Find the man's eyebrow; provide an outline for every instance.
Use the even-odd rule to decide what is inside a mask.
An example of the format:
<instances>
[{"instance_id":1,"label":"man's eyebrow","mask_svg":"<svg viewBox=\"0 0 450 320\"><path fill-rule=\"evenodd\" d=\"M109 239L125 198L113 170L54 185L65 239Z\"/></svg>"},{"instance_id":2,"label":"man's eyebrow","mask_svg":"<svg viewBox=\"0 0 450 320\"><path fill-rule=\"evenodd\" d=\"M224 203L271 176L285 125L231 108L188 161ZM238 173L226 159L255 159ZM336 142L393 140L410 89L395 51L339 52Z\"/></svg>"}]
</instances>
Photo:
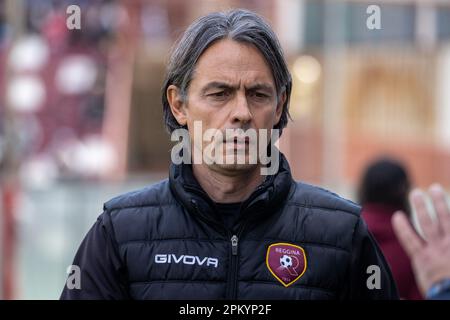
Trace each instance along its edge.
<instances>
[{"instance_id":1,"label":"man's eyebrow","mask_svg":"<svg viewBox=\"0 0 450 320\"><path fill-rule=\"evenodd\" d=\"M257 83L248 87L246 87L246 90L253 91L262 90L267 91L271 93L275 92L273 86L267 83Z\"/></svg>"},{"instance_id":2,"label":"man's eyebrow","mask_svg":"<svg viewBox=\"0 0 450 320\"><path fill-rule=\"evenodd\" d=\"M201 91L203 94L212 89L238 89L238 86L234 86L228 83L216 81L212 81L214 82L210 82L203 87Z\"/></svg>"},{"instance_id":3,"label":"man's eyebrow","mask_svg":"<svg viewBox=\"0 0 450 320\"><path fill-rule=\"evenodd\" d=\"M236 90L240 87L237 85L234 86L228 83L224 82L217 81L213 81L205 85L201 90L203 94L212 89L229 89ZM271 93L275 91L272 85L271 85L267 83L256 83L247 87L246 86L246 90L252 91L261 90L267 91Z\"/></svg>"}]
</instances>

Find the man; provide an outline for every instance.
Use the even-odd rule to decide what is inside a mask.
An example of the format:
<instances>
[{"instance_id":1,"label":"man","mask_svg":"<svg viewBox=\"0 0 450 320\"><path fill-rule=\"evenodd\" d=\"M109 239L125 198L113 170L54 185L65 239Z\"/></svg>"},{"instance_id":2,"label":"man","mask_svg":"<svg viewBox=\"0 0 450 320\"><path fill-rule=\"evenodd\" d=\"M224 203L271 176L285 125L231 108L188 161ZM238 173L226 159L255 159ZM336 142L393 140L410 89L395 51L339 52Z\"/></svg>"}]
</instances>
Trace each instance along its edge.
<instances>
[{"instance_id":1,"label":"man","mask_svg":"<svg viewBox=\"0 0 450 320\"><path fill-rule=\"evenodd\" d=\"M282 130L287 124L289 99L291 91L291 78L277 38L266 22L254 13L242 9L223 13L213 13L199 19L188 28L172 53L163 90L164 119L169 131L187 130L191 147L182 153L202 154L200 158L190 163L172 164L168 179L142 190L117 197L106 203L103 212L80 246L74 261L81 271L81 289L64 289L61 299L373 299L394 299L398 297L390 271L384 258L359 215L360 207L322 189L293 181L287 161L273 146L273 139L267 144L261 142L258 153L269 150L271 162L263 164L260 157L256 164L250 161L255 140L242 136L242 130L261 133L258 142L271 137L270 130ZM203 138L211 128L220 135L213 134L214 157L205 151L210 147ZM244 162L219 161L222 155L243 155ZM274 174L262 175L269 166L277 169ZM201 123L201 131L196 133L197 123ZM231 133L223 138L222 132Z\"/></svg>"}]
</instances>

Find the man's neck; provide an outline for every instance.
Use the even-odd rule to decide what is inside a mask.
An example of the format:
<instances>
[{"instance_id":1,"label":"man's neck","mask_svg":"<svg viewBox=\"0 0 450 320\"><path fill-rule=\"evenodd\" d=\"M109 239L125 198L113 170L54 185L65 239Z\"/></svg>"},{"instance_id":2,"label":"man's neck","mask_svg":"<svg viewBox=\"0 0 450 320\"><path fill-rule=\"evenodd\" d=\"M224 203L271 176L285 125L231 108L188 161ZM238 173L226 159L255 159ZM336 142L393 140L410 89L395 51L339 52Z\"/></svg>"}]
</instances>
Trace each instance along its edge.
<instances>
[{"instance_id":1,"label":"man's neck","mask_svg":"<svg viewBox=\"0 0 450 320\"><path fill-rule=\"evenodd\" d=\"M232 203L241 202L247 199L252 193L263 181L263 177L260 173L259 165L248 171L243 171L242 174L234 175L228 175L215 171L203 164L193 165L193 173L200 185L213 201L220 203Z\"/></svg>"}]
</instances>

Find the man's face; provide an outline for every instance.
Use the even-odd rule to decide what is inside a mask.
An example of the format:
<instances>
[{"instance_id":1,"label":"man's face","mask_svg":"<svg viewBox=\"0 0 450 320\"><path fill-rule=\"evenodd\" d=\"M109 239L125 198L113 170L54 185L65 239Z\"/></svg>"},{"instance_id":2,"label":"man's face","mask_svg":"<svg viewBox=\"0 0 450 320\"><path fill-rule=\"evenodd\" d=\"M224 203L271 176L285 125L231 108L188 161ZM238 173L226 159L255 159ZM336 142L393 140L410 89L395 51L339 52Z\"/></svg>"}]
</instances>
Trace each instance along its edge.
<instances>
[{"instance_id":1,"label":"man's face","mask_svg":"<svg viewBox=\"0 0 450 320\"><path fill-rule=\"evenodd\" d=\"M217 42L207 49L198 60L188 91L187 100L182 107L193 147L199 149L201 143L204 150L212 141L204 141L198 137L193 142L194 132L194 121L201 121L203 134L207 129L216 129L222 131L224 139L226 138L226 129L255 129L258 134L260 129L266 129L268 133L280 119L284 97L278 99L275 85L271 70L263 56L255 46L226 39ZM249 150L249 141L237 144L234 139L226 141L222 149L224 157L226 152L235 153L240 149L245 154L246 164L211 164L210 169L230 174L253 168L257 164L248 164Z\"/></svg>"}]
</instances>

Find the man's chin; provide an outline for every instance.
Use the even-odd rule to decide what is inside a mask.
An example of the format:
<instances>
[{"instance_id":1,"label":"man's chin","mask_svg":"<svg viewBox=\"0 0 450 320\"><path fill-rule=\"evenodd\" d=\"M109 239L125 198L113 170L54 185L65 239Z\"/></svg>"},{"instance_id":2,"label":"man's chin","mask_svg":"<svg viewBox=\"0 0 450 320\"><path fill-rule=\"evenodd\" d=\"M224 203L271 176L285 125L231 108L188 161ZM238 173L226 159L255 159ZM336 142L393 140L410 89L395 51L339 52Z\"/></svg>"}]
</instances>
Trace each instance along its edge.
<instances>
[{"instance_id":1,"label":"man's chin","mask_svg":"<svg viewBox=\"0 0 450 320\"><path fill-rule=\"evenodd\" d=\"M235 163L231 164L222 164L214 163L210 165L209 164L210 169L214 171L219 172L225 175L238 175L247 172L255 170L258 166L258 164L239 164Z\"/></svg>"}]
</instances>

